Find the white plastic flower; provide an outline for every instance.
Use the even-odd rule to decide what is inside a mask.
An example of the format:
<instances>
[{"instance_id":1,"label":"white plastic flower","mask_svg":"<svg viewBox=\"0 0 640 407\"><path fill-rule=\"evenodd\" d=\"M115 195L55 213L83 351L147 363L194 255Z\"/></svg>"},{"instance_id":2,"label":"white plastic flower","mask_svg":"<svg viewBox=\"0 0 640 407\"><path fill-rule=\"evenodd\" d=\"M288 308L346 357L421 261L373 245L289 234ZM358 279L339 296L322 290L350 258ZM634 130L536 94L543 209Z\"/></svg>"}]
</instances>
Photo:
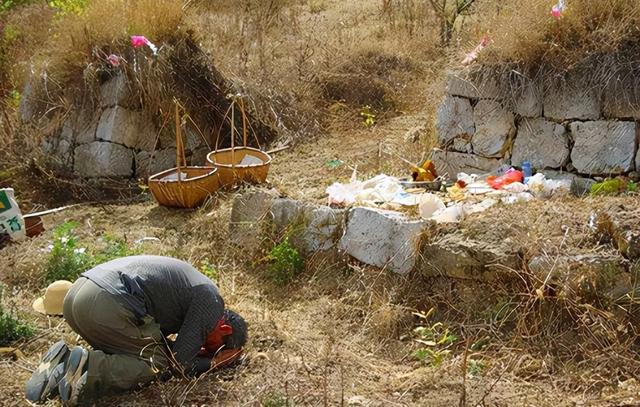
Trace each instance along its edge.
<instances>
[{"instance_id":1,"label":"white plastic flower","mask_svg":"<svg viewBox=\"0 0 640 407\"><path fill-rule=\"evenodd\" d=\"M81 254L85 253L86 249L86 248L82 247L84 248L80 248L74 249L74 254Z\"/></svg>"}]
</instances>

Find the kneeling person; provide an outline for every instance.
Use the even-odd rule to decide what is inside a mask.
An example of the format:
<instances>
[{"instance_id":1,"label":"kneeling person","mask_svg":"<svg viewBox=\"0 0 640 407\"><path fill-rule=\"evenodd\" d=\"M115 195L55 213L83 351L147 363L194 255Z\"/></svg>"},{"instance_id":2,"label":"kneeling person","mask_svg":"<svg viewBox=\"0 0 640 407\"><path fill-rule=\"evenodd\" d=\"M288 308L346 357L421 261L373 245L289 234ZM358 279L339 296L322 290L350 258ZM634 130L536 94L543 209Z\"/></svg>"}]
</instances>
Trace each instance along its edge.
<instances>
[{"instance_id":1,"label":"kneeling person","mask_svg":"<svg viewBox=\"0 0 640 407\"><path fill-rule=\"evenodd\" d=\"M26 384L27 399L36 402L59 394L64 404L73 405L94 399L102 395L134 389L176 369L187 375L195 375L230 364L239 358L247 338L247 326L241 316L224 308L224 302L215 284L187 263L173 258L154 256L131 256L101 264L86 272L73 284L64 299L63 314L70 327L92 346L92 351L77 346L70 350L63 341L54 344L44 356L41 365ZM175 342L168 341L167 335L178 334Z\"/></svg>"}]
</instances>

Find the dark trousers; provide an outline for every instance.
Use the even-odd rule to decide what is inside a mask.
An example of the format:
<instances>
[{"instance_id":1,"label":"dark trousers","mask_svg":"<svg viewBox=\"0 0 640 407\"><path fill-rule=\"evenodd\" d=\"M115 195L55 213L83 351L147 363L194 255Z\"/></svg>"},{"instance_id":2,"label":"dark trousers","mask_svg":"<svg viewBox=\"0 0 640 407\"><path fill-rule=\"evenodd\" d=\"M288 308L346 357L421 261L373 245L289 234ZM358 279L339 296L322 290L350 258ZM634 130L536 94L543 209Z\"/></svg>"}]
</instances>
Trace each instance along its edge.
<instances>
[{"instance_id":1,"label":"dark trousers","mask_svg":"<svg viewBox=\"0 0 640 407\"><path fill-rule=\"evenodd\" d=\"M133 313L117 301L114 295L110 294L87 278L81 277L73 285L64 300L64 317L73 330L94 348L89 351L87 381L82 391L84 397L98 397L102 395L129 390L147 384L156 378L159 373L168 367L169 361L166 352L165 340L157 323L149 316L145 317L142 325L138 325Z\"/></svg>"}]
</instances>

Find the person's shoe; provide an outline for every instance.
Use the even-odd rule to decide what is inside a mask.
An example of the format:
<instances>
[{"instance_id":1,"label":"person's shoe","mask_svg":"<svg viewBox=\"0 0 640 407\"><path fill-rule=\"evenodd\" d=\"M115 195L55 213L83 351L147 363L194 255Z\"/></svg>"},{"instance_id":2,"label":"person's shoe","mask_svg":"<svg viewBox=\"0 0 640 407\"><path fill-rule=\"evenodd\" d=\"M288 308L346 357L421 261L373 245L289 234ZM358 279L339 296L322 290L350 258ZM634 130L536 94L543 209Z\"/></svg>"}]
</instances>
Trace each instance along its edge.
<instances>
[{"instance_id":1,"label":"person's shoe","mask_svg":"<svg viewBox=\"0 0 640 407\"><path fill-rule=\"evenodd\" d=\"M53 388L50 385L52 374L59 365L64 363L69 355L69 349L65 342L61 340L50 347L43 357L39 366L25 385L25 392L27 400L34 402L42 402L52 395Z\"/></svg>"},{"instance_id":2,"label":"person's shoe","mask_svg":"<svg viewBox=\"0 0 640 407\"><path fill-rule=\"evenodd\" d=\"M72 349L64 367L64 373L59 383L58 389L60 397L64 406L76 406L78 402L78 398L81 388L86 383L87 375L87 368L88 352L81 347L76 347Z\"/></svg>"},{"instance_id":3,"label":"person's shoe","mask_svg":"<svg viewBox=\"0 0 640 407\"><path fill-rule=\"evenodd\" d=\"M59 363L53 370L50 376L49 381L45 390L49 392L49 398L53 398L58 395L59 389L58 391L59 384L64 376L64 363Z\"/></svg>"}]
</instances>

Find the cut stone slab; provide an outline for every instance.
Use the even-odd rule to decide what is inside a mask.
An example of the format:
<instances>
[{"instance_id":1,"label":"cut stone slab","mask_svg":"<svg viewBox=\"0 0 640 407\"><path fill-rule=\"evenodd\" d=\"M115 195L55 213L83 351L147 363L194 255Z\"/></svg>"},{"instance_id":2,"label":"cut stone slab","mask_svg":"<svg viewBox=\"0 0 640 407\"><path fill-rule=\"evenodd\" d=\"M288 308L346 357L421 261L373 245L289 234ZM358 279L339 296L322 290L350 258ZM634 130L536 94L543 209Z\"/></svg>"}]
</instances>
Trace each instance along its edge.
<instances>
[{"instance_id":1,"label":"cut stone slab","mask_svg":"<svg viewBox=\"0 0 640 407\"><path fill-rule=\"evenodd\" d=\"M287 198L279 198L274 200L271 208L271 212L276 234L280 235L284 235L288 233L293 234L299 234L304 228L304 204L299 201Z\"/></svg>"},{"instance_id":2,"label":"cut stone slab","mask_svg":"<svg viewBox=\"0 0 640 407\"><path fill-rule=\"evenodd\" d=\"M462 153L445 151L438 149L433 149L432 159L439 175L448 174L450 179L455 179L458 173L462 172L480 174L490 173L496 170L503 162L503 160L486 158L471 154L466 154Z\"/></svg>"},{"instance_id":3,"label":"cut stone slab","mask_svg":"<svg viewBox=\"0 0 640 407\"><path fill-rule=\"evenodd\" d=\"M477 84L465 77L464 73L449 71L447 75L447 80L446 93L450 95L473 99L480 99L484 98L491 99L496 99L500 97L500 89L496 80L492 79L482 81L482 83Z\"/></svg>"},{"instance_id":4,"label":"cut stone slab","mask_svg":"<svg viewBox=\"0 0 640 407\"><path fill-rule=\"evenodd\" d=\"M153 154L146 151L142 151L136 154L136 175L145 177L176 167L176 149L174 148L167 149L156 151Z\"/></svg>"},{"instance_id":5,"label":"cut stone slab","mask_svg":"<svg viewBox=\"0 0 640 407\"><path fill-rule=\"evenodd\" d=\"M457 97L447 96L439 107L436 122L436 127L438 134L438 141L440 146L447 146L451 145L454 139L458 137L469 138L473 135L475 131L473 111L469 100Z\"/></svg>"},{"instance_id":6,"label":"cut stone slab","mask_svg":"<svg viewBox=\"0 0 640 407\"><path fill-rule=\"evenodd\" d=\"M309 254L328 251L335 248L343 232L346 211L341 209L335 209L325 206L307 205L299 201L286 198L278 198L273 201L271 211L276 234L280 236L289 236L291 243L305 254Z\"/></svg>"},{"instance_id":7,"label":"cut stone slab","mask_svg":"<svg viewBox=\"0 0 640 407\"><path fill-rule=\"evenodd\" d=\"M625 288L624 280L619 277L627 275L628 262L620 256L604 254L585 254L583 255L563 256L559 257L537 256L531 259L529 263L529 268L537 277L540 283L545 282L550 286L556 287L565 295L583 298L594 299L604 297L614 298L624 294Z\"/></svg>"},{"instance_id":8,"label":"cut stone slab","mask_svg":"<svg viewBox=\"0 0 640 407\"><path fill-rule=\"evenodd\" d=\"M511 161L512 165L521 166L523 161L530 161L533 167L538 169L555 168L561 168L566 164L570 156L569 139L566 129L560 125L542 118L533 119L523 118L518 126L517 136L514 143Z\"/></svg>"},{"instance_id":9,"label":"cut stone slab","mask_svg":"<svg viewBox=\"0 0 640 407\"><path fill-rule=\"evenodd\" d=\"M543 93L540 85L531 84L524 87L521 92L517 93L514 98L513 107L514 112L522 117L535 118L542 116L543 110Z\"/></svg>"},{"instance_id":10,"label":"cut stone slab","mask_svg":"<svg viewBox=\"0 0 640 407\"><path fill-rule=\"evenodd\" d=\"M638 91L640 84L636 75L628 75L625 77L615 77L611 79L604 91L603 104L603 113L606 118L615 119L640 120L640 95Z\"/></svg>"},{"instance_id":11,"label":"cut stone slab","mask_svg":"<svg viewBox=\"0 0 640 407\"><path fill-rule=\"evenodd\" d=\"M131 177L133 174L133 166L134 154L132 150L120 145L108 142L95 141L91 143L78 146L75 150L74 167L75 171L81 176L91 178L116 177Z\"/></svg>"},{"instance_id":12,"label":"cut stone slab","mask_svg":"<svg viewBox=\"0 0 640 407\"><path fill-rule=\"evenodd\" d=\"M636 124L632 122L596 121L592 122L577 122L571 123L570 127L575 143L571 155L572 163L579 173L588 174L620 174L633 170L636 150Z\"/></svg>"},{"instance_id":13,"label":"cut stone slab","mask_svg":"<svg viewBox=\"0 0 640 407\"><path fill-rule=\"evenodd\" d=\"M135 103L132 99L131 90L125 75L118 73L100 86L100 107L115 107L116 105L124 107L134 107Z\"/></svg>"},{"instance_id":14,"label":"cut stone slab","mask_svg":"<svg viewBox=\"0 0 640 407\"><path fill-rule=\"evenodd\" d=\"M474 108L474 120L476 127L475 133L472 139L472 144L474 153L487 158L498 158L504 156L507 141L515 134L515 130L514 115L503 107L500 103L492 100L480 100Z\"/></svg>"},{"instance_id":15,"label":"cut stone slab","mask_svg":"<svg viewBox=\"0 0 640 407\"><path fill-rule=\"evenodd\" d=\"M340 209L334 209L326 206L308 207L305 214L305 219L307 223L304 234L305 250L310 253L319 252L324 252L330 250L336 246L342 235L344 230L345 218L348 211Z\"/></svg>"},{"instance_id":16,"label":"cut stone slab","mask_svg":"<svg viewBox=\"0 0 640 407\"><path fill-rule=\"evenodd\" d=\"M105 109L100 119L96 132L96 139L121 144L129 147L147 151L152 151L154 147L156 136L156 132L153 125L142 112L130 110L117 106Z\"/></svg>"},{"instance_id":17,"label":"cut stone slab","mask_svg":"<svg viewBox=\"0 0 640 407\"><path fill-rule=\"evenodd\" d=\"M521 260L516 251L509 248L498 247L494 244L477 241L455 234L449 234L424 246L421 259L420 270L428 276L443 276L452 278L491 281L497 278L499 269L520 269Z\"/></svg>"},{"instance_id":18,"label":"cut stone slab","mask_svg":"<svg viewBox=\"0 0 640 407\"><path fill-rule=\"evenodd\" d=\"M570 120L598 120L601 116L601 103L599 95L594 90L577 88L573 86L563 86L546 90L544 96L544 116L559 122Z\"/></svg>"},{"instance_id":19,"label":"cut stone slab","mask_svg":"<svg viewBox=\"0 0 640 407\"><path fill-rule=\"evenodd\" d=\"M428 222L420 220L412 220L397 212L360 207L349 210L346 230L339 243L339 249L351 256L364 263L378 267L387 268L394 272L402 274L409 272L414 268L418 255L419 242Z\"/></svg>"},{"instance_id":20,"label":"cut stone slab","mask_svg":"<svg viewBox=\"0 0 640 407\"><path fill-rule=\"evenodd\" d=\"M231 242L251 252L260 249L265 239L265 231L272 220L272 216L271 209L273 201L279 196L276 190L256 190L239 196L234 200L229 227Z\"/></svg>"}]
</instances>

